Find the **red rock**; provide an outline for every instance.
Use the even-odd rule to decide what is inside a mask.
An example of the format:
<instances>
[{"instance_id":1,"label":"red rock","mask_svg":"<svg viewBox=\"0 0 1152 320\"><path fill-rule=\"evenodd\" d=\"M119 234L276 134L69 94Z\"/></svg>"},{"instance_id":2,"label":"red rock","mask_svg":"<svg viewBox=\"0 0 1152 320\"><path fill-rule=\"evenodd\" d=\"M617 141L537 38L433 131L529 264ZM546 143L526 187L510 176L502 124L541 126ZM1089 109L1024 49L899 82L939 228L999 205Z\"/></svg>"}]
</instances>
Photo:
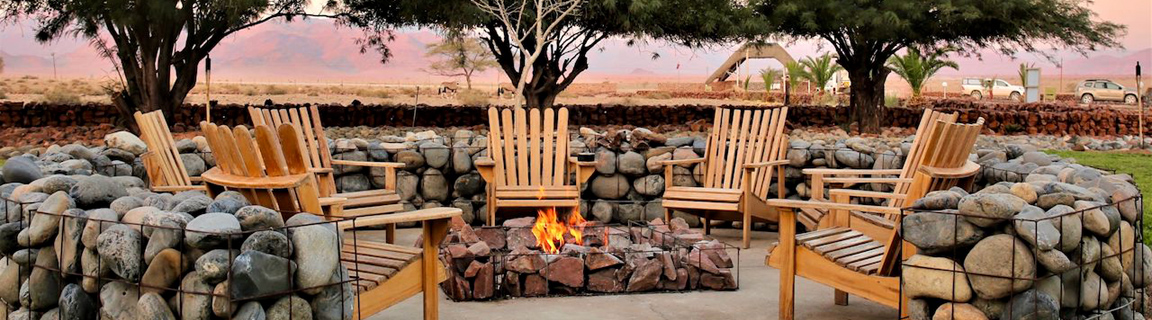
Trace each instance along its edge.
<instances>
[{"instance_id":1,"label":"red rock","mask_svg":"<svg viewBox=\"0 0 1152 320\"><path fill-rule=\"evenodd\" d=\"M466 270L469 265L475 260L474 257L463 244L453 244L446 247L447 252L448 250L449 261L451 265L459 271L462 270Z\"/></svg>"},{"instance_id":2,"label":"red rock","mask_svg":"<svg viewBox=\"0 0 1152 320\"><path fill-rule=\"evenodd\" d=\"M678 275L676 271L676 267L672 259L672 254L667 252L657 254L657 256L661 261L663 268L663 273L664 277L670 280L676 280Z\"/></svg>"},{"instance_id":3,"label":"red rock","mask_svg":"<svg viewBox=\"0 0 1152 320\"><path fill-rule=\"evenodd\" d=\"M462 277L456 276L451 279L451 285L449 293L455 301L460 301L469 300L471 297L471 292L469 282Z\"/></svg>"},{"instance_id":4,"label":"red rock","mask_svg":"<svg viewBox=\"0 0 1152 320\"><path fill-rule=\"evenodd\" d=\"M670 222L670 229L674 232L679 232L683 230L690 231L690 227L684 219L679 217L675 217Z\"/></svg>"},{"instance_id":5,"label":"red rock","mask_svg":"<svg viewBox=\"0 0 1152 320\"><path fill-rule=\"evenodd\" d=\"M736 285L735 280L730 271L724 270L717 274L702 274L700 280L702 286L708 288L715 290L735 289Z\"/></svg>"},{"instance_id":6,"label":"red rock","mask_svg":"<svg viewBox=\"0 0 1152 320\"><path fill-rule=\"evenodd\" d=\"M500 228L481 228L475 231L475 232L480 241L485 242L492 250L503 250L506 246L506 235L504 229Z\"/></svg>"},{"instance_id":7,"label":"red rock","mask_svg":"<svg viewBox=\"0 0 1152 320\"><path fill-rule=\"evenodd\" d=\"M513 297L518 297L522 296L522 290L520 278L520 274L512 271L505 272L504 281L504 287L508 292L509 295Z\"/></svg>"},{"instance_id":8,"label":"red rock","mask_svg":"<svg viewBox=\"0 0 1152 320\"><path fill-rule=\"evenodd\" d=\"M508 259L509 259L505 267L508 270L523 273L535 273L546 266L544 259L538 251L530 250L521 246L516 248L509 254Z\"/></svg>"},{"instance_id":9,"label":"red rock","mask_svg":"<svg viewBox=\"0 0 1152 320\"><path fill-rule=\"evenodd\" d=\"M491 264L486 263L481 266L476 275L473 286L473 297L476 299L486 299L492 297L494 293L494 273Z\"/></svg>"},{"instance_id":10,"label":"red rock","mask_svg":"<svg viewBox=\"0 0 1152 320\"><path fill-rule=\"evenodd\" d=\"M595 292L614 293L623 291L624 287L623 283L616 278L617 269L606 269L594 272L589 275L587 289Z\"/></svg>"},{"instance_id":11,"label":"red rock","mask_svg":"<svg viewBox=\"0 0 1152 320\"><path fill-rule=\"evenodd\" d=\"M547 280L539 275L535 274L530 274L525 277L524 286L524 290L523 292L524 296L542 296L548 294L548 287Z\"/></svg>"},{"instance_id":12,"label":"red rock","mask_svg":"<svg viewBox=\"0 0 1152 320\"><path fill-rule=\"evenodd\" d=\"M655 289L663 269L659 260L648 260L648 261L638 265L638 266L629 279L627 287L627 292L636 292L647 291Z\"/></svg>"},{"instance_id":13,"label":"red rock","mask_svg":"<svg viewBox=\"0 0 1152 320\"><path fill-rule=\"evenodd\" d=\"M488 263L483 263L474 260L467 268L464 273L464 278L472 278L476 276L477 272L485 265Z\"/></svg>"},{"instance_id":14,"label":"red rock","mask_svg":"<svg viewBox=\"0 0 1152 320\"><path fill-rule=\"evenodd\" d=\"M467 248L467 249L472 255L482 257L488 256L491 252L490 248L485 242L481 241L477 241Z\"/></svg>"},{"instance_id":15,"label":"red rock","mask_svg":"<svg viewBox=\"0 0 1152 320\"><path fill-rule=\"evenodd\" d=\"M680 234L675 235L676 238L683 243L694 243L703 240L704 238L703 234L692 232Z\"/></svg>"},{"instance_id":16,"label":"red rock","mask_svg":"<svg viewBox=\"0 0 1152 320\"><path fill-rule=\"evenodd\" d=\"M611 253L604 252L596 248L591 248L588 254L585 255L585 264L588 270L598 270L607 267L616 266L624 263L623 261Z\"/></svg>"},{"instance_id":17,"label":"red rock","mask_svg":"<svg viewBox=\"0 0 1152 320\"><path fill-rule=\"evenodd\" d=\"M528 248L535 249L539 248L536 237L532 232L530 228L516 228L507 230L507 247L511 248L515 248L518 246L522 246Z\"/></svg>"},{"instance_id":18,"label":"red rock","mask_svg":"<svg viewBox=\"0 0 1152 320\"><path fill-rule=\"evenodd\" d=\"M560 257L544 268L541 273L546 279L560 283L570 287L583 287L584 283L584 264L582 258L572 257Z\"/></svg>"},{"instance_id":19,"label":"red rock","mask_svg":"<svg viewBox=\"0 0 1152 320\"><path fill-rule=\"evenodd\" d=\"M463 221L463 219L458 216L452 218L450 222L450 230L454 232L459 237L459 241L467 244L471 244L480 241L480 240L475 233L472 227Z\"/></svg>"},{"instance_id":20,"label":"red rock","mask_svg":"<svg viewBox=\"0 0 1152 320\"><path fill-rule=\"evenodd\" d=\"M688 279L688 287L693 290L697 289L699 285L700 279L700 274L699 270L695 267L689 265L685 268L687 271Z\"/></svg>"},{"instance_id":21,"label":"red rock","mask_svg":"<svg viewBox=\"0 0 1152 320\"><path fill-rule=\"evenodd\" d=\"M717 240L713 240L705 243L697 243L694 247L701 249L706 256L718 267L723 268L733 268L733 263L726 250L727 249L725 245Z\"/></svg>"},{"instance_id":22,"label":"red rock","mask_svg":"<svg viewBox=\"0 0 1152 320\"><path fill-rule=\"evenodd\" d=\"M535 217L521 217L523 218L508 219L503 222L503 226L507 228L528 228L532 227L535 222Z\"/></svg>"},{"instance_id":23,"label":"red rock","mask_svg":"<svg viewBox=\"0 0 1152 320\"><path fill-rule=\"evenodd\" d=\"M702 254L700 249L693 249L688 255L685 262L689 265L693 266L707 273L714 274L720 273L719 269L712 260L708 258L706 254Z\"/></svg>"},{"instance_id":24,"label":"red rock","mask_svg":"<svg viewBox=\"0 0 1152 320\"><path fill-rule=\"evenodd\" d=\"M676 282L676 286L674 290L683 290L687 288L689 278L687 268L678 268L676 272L677 276Z\"/></svg>"}]
</instances>

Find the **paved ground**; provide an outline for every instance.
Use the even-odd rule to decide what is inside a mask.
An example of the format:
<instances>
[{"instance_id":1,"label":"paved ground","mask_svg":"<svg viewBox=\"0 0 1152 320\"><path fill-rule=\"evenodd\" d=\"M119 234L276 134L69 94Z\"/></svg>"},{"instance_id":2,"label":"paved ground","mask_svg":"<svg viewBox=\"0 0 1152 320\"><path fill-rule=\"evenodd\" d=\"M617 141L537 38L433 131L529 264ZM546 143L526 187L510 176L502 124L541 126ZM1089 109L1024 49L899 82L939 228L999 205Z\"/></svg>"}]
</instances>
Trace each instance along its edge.
<instances>
[{"instance_id":1,"label":"paved ground","mask_svg":"<svg viewBox=\"0 0 1152 320\"><path fill-rule=\"evenodd\" d=\"M440 293L440 319L523 319L527 320L580 319L614 320L619 319L776 319L778 315L778 271L763 264L767 245L776 241L777 233L757 232L753 237L752 249L740 251L739 290L727 292L704 291L683 293L661 293L579 297L523 298L491 302L451 302ZM799 278L797 285L796 319L897 319L897 311L853 296L848 306L835 306L831 288ZM416 296L370 318L370 320L403 319L417 319L421 317L422 307L420 296ZM733 245L739 242L739 231L732 229L716 229L712 236ZM402 229L397 238L397 243L414 243L418 229Z\"/></svg>"}]
</instances>

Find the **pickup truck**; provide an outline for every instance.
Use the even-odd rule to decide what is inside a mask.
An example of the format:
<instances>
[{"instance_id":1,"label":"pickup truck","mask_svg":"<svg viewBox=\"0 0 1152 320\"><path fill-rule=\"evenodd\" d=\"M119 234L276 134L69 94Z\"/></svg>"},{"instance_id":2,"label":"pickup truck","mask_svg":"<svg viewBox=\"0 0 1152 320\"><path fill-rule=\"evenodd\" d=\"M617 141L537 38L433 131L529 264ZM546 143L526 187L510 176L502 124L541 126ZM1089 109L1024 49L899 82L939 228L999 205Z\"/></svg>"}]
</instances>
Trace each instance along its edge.
<instances>
[{"instance_id":1,"label":"pickup truck","mask_svg":"<svg viewBox=\"0 0 1152 320\"><path fill-rule=\"evenodd\" d=\"M962 83L962 92L968 94L977 100L984 99L987 92L987 87L983 84L991 81L993 85L990 98L1008 99L1016 101L1023 101L1023 95L1025 91L1023 86L1013 85L1002 79L991 79L965 78Z\"/></svg>"}]
</instances>

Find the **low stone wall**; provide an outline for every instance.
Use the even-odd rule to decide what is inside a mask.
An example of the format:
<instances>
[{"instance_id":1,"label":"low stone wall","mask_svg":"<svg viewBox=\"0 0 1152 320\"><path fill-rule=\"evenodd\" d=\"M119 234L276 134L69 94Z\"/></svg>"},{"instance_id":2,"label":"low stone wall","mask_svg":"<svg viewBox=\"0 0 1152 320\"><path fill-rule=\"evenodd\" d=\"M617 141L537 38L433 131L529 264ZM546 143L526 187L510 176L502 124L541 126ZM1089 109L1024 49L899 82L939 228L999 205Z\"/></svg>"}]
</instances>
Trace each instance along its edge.
<instances>
[{"instance_id":1,"label":"low stone wall","mask_svg":"<svg viewBox=\"0 0 1152 320\"><path fill-rule=\"evenodd\" d=\"M1136 135L1137 114L1108 107L1085 107L1064 103L1042 103L1026 104L980 101L965 99L927 99L899 108L884 108L881 125L889 127L916 128L924 107L959 112L963 121L970 121L983 116L988 122L986 129L999 134L1029 134L1102 136L1107 135ZM452 106L366 105L318 105L321 117L327 126L446 127L473 127L486 125L487 107ZM570 105L570 123L581 126L662 127L673 126L697 131L706 127L713 117L714 107L698 105L655 106L601 105ZM121 118L112 106L104 104L69 106L18 102L0 104L0 127L91 126L120 122ZM847 108L816 106L793 106L788 117L789 124L794 127L838 125L851 118ZM171 116L169 123L173 132L195 130L204 118L204 106L188 105ZM223 105L213 108L213 122L224 125L251 125L245 105ZM1152 134L1152 126L1148 126L1145 133ZM1152 123L1152 113L1145 120Z\"/></svg>"}]
</instances>

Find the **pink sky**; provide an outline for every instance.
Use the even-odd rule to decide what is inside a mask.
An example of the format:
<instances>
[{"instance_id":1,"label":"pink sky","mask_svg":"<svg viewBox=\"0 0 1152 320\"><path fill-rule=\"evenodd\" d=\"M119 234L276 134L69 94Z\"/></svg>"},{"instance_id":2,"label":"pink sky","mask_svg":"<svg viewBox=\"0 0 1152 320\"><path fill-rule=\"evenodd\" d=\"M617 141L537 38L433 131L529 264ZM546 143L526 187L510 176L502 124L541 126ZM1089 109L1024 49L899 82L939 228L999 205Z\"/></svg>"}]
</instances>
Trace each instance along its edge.
<instances>
[{"instance_id":1,"label":"pink sky","mask_svg":"<svg viewBox=\"0 0 1152 320\"><path fill-rule=\"evenodd\" d=\"M435 82L444 80L421 71L429 64L422 54L424 46L438 39L429 30L403 30L391 45L396 55L388 65L379 65L375 52L360 56L353 41L360 34L353 30L333 28L328 21L314 19L306 22L265 24L239 33L224 42L212 53L218 67L217 79L298 82L358 81L363 82ZM617 81L625 79L654 79L690 82L700 81L730 55L736 44L694 50L658 41L630 47L621 39L609 39L589 58L591 68L579 78L581 82ZM98 58L83 39L64 39L43 46L32 39L31 23L0 26L0 53L7 61L6 76L22 74L51 74L51 53L57 53L57 68L63 76L108 77L113 70L109 62ZM1152 64L1152 0L1099 0L1089 5L1098 13L1099 20L1127 25L1129 31L1121 40L1124 48L1091 53L1088 58L1072 53L1057 53L1065 59L1066 72L1087 74L1095 70L1125 70L1138 59L1145 64ZM1055 72L1054 65L1040 56L1022 52L1013 57L1002 56L989 50L981 59L957 57L961 71L945 70L940 75L1014 75L1016 64L1033 61L1047 73ZM827 50L814 40L786 44L786 49L796 58L821 54ZM779 64L760 60L749 65L751 70ZM496 75L493 70L479 76L481 82L492 82ZM650 59L653 52L660 53L661 59Z\"/></svg>"}]
</instances>

